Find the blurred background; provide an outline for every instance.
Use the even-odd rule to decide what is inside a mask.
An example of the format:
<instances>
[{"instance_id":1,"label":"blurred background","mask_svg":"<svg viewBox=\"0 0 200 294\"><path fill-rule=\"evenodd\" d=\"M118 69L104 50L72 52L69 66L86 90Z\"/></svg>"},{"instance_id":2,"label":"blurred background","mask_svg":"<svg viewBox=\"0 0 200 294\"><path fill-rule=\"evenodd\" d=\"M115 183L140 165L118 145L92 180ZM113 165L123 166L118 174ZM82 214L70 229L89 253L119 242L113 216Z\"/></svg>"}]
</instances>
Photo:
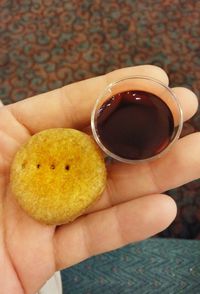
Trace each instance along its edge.
<instances>
[{"instance_id":1,"label":"blurred background","mask_svg":"<svg viewBox=\"0 0 200 294\"><path fill-rule=\"evenodd\" d=\"M169 76L171 86L185 86L191 89L199 96L200 84L200 0L109 0L105 1L97 0L88 0L84 1L76 0L0 0L0 99L7 104L77 81L106 73L115 69L140 64L152 64L157 65L165 69ZM159 235L163 237L172 237L190 239L200 239L200 182L199 180L167 193L173 196L178 205L178 215L172 225ZM185 124L182 136L200 130L200 111L194 118Z\"/></svg>"}]
</instances>

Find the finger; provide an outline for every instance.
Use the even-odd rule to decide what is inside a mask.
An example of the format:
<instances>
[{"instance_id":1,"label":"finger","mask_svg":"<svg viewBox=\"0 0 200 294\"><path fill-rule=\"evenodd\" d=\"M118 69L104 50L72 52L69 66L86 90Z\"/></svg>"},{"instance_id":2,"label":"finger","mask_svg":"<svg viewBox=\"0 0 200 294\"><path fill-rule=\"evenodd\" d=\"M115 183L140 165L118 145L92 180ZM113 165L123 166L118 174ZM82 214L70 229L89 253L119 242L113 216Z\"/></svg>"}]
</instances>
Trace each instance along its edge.
<instances>
[{"instance_id":1,"label":"finger","mask_svg":"<svg viewBox=\"0 0 200 294\"><path fill-rule=\"evenodd\" d=\"M12 154L19 148L19 143L14 139L9 136L2 131L0 129L0 158L1 156L4 160L3 168L5 165L7 161L9 163L12 158Z\"/></svg>"},{"instance_id":2,"label":"finger","mask_svg":"<svg viewBox=\"0 0 200 294\"><path fill-rule=\"evenodd\" d=\"M71 84L62 88L21 101L8 107L18 121L29 130L31 134L35 133L44 129L59 127L83 128L89 124L92 109L95 101L108 84L120 78L132 75L145 75L159 80L167 85L168 83L168 78L165 72L161 68L150 65L144 65L140 66L132 67L117 70L105 75L76 83Z\"/></svg>"},{"instance_id":3,"label":"finger","mask_svg":"<svg viewBox=\"0 0 200 294\"><path fill-rule=\"evenodd\" d=\"M176 88L172 88L172 90L176 96L180 103L181 107L183 111L184 121L188 120L189 119L195 114L198 108L198 100L195 94L190 90L186 88L180 87L174 87Z\"/></svg>"},{"instance_id":4,"label":"finger","mask_svg":"<svg viewBox=\"0 0 200 294\"><path fill-rule=\"evenodd\" d=\"M81 261L82 260L94 255L121 247L131 242L136 242L147 238L154 235L163 230L172 222L176 214L176 205L173 199L165 195L152 195L131 201L106 210L82 217L70 225L65 225L58 228L55 237L55 253L57 269L61 269L72 265Z\"/></svg>"},{"instance_id":5,"label":"finger","mask_svg":"<svg viewBox=\"0 0 200 294\"><path fill-rule=\"evenodd\" d=\"M185 184L200 177L200 133L194 133L179 140L172 149L172 150L160 159L147 163L136 165L130 165L119 163L114 164L108 167L109 179L108 177L107 188L98 202L97 202L86 212L91 212L103 209L117 204L123 202L149 194L163 193L163 192Z\"/></svg>"}]
</instances>

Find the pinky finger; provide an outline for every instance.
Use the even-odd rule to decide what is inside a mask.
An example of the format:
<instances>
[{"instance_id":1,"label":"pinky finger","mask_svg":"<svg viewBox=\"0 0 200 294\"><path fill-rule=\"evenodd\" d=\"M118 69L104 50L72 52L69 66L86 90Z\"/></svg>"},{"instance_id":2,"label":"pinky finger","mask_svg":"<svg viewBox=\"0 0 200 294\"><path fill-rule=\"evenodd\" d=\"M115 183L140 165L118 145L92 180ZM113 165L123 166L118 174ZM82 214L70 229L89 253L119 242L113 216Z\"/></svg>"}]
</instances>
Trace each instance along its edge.
<instances>
[{"instance_id":1,"label":"pinky finger","mask_svg":"<svg viewBox=\"0 0 200 294\"><path fill-rule=\"evenodd\" d=\"M136 242L147 238L154 235L168 227L174 219L176 215L176 205L173 199L166 195L159 194L142 197L116 206L105 210L94 213L81 217L71 224L61 226L57 230L55 236L55 255L57 270L60 269L65 268L79 262L91 256L118 248L132 242Z\"/></svg>"}]
</instances>

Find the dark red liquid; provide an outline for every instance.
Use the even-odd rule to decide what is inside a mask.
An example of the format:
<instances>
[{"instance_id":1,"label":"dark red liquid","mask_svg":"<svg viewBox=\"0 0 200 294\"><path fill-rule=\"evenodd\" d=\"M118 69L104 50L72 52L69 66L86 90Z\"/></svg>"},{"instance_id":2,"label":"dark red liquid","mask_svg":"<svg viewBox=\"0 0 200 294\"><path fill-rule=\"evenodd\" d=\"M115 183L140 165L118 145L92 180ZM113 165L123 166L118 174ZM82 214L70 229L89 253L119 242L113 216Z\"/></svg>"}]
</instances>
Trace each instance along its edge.
<instances>
[{"instance_id":1,"label":"dark red liquid","mask_svg":"<svg viewBox=\"0 0 200 294\"><path fill-rule=\"evenodd\" d=\"M167 105L158 97L150 93L142 91L127 91L116 94L106 101L99 110L97 116L97 133L103 145L111 152L126 159L139 160L154 156L162 151L169 144L172 139L174 131L174 122L172 114Z\"/></svg>"}]
</instances>

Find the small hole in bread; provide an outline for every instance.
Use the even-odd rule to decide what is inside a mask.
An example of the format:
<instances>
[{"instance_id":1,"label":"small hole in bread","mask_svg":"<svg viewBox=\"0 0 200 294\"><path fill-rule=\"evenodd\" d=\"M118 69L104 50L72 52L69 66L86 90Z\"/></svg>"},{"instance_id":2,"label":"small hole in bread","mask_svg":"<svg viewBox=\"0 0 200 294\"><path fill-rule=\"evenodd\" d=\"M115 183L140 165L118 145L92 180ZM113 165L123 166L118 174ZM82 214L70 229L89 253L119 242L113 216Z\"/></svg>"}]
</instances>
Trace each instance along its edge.
<instances>
[{"instance_id":1,"label":"small hole in bread","mask_svg":"<svg viewBox=\"0 0 200 294\"><path fill-rule=\"evenodd\" d=\"M65 170L69 170L70 168L69 164L68 166L67 164L65 167Z\"/></svg>"},{"instance_id":2,"label":"small hole in bread","mask_svg":"<svg viewBox=\"0 0 200 294\"><path fill-rule=\"evenodd\" d=\"M23 162L21 167L23 170L26 166L26 162Z\"/></svg>"},{"instance_id":3,"label":"small hole in bread","mask_svg":"<svg viewBox=\"0 0 200 294\"><path fill-rule=\"evenodd\" d=\"M51 169L55 169L55 165L53 163L51 166Z\"/></svg>"},{"instance_id":4,"label":"small hole in bread","mask_svg":"<svg viewBox=\"0 0 200 294\"><path fill-rule=\"evenodd\" d=\"M39 169L41 165L39 164L37 164L37 168Z\"/></svg>"}]
</instances>

